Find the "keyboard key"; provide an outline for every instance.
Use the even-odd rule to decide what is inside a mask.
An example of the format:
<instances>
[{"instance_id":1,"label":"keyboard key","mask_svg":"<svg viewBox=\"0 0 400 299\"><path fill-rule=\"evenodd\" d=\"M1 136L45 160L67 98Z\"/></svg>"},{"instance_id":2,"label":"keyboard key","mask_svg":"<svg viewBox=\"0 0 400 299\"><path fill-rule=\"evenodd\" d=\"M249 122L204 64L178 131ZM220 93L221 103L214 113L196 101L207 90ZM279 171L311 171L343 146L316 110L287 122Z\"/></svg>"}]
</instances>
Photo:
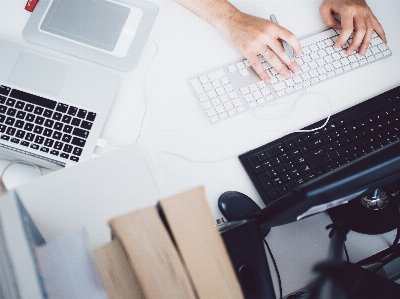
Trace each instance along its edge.
<instances>
[{"instance_id":1,"label":"keyboard key","mask_svg":"<svg viewBox=\"0 0 400 299\"><path fill-rule=\"evenodd\" d=\"M25 140L32 141L33 141L36 135L32 133L27 133L25 137Z\"/></svg>"},{"instance_id":2,"label":"keyboard key","mask_svg":"<svg viewBox=\"0 0 400 299\"><path fill-rule=\"evenodd\" d=\"M84 146L86 142L86 140L80 138L74 137L73 136L71 143L72 144L77 146L84 147Z\"/></svg>"},{"instance_id":3,"label":"keyboard key","mask_svg":"<svg viewBox=\"0 0 400 299\"><path fill-rule=\"evenodd\" d=\"M63 123L69 124L71 120L71 116L67 115L63 115L62 120Z\"/></svg>"},{"instance_id":4,"label":"keyboard key","mask_svg":"<svg viewBox=\"0 0 400 299\"><path fill-rule=\"evenodd\" d=\"M26 141L22 141L21 140L20 145L27 147L31 144L30 143Z\"/></svg>"},{"instance_id":5,"label":"keyboard key","mask_svg":"<svg viewBox=\"0 0 400 299\"><path fill-rule=\"evenodd\" d=\"M16 118L20 119L24 119L26 114L26 112L20 111L18 111L16 115Z\"/></svg>"},{"instance_id":6,"label":"keyboard key","mask_svg":"<svg viewBox=\"0 0 400 299\"><path fill-rule=\"evenodd\" d=\"M34 114L38 115L42 115L42 114L44 110L42 107L40 107L36 106L33 112L34 112Z\"/></svg>"},{"instance_id":7,"label":"keyboard key","mask_svg":"<svg viewBox=\"0 0 400 299\"><path fill-rule=\"evenodd\" d=\"M79 137L86 138L88 137L89 133L89 131L77 128L74 128L72 134Z\"/></svg>"},{"instance_id":8,"label":"keyboard key","mask_svg":"<svg viewBox=\"0 0 400 299\"><path fill-rule=\"evenodd\" d=\"M78 162L79 161L79 157L73 156L71 156L70 159L71 160L75 162Z\"/></svg>"},{"instance_id":9,"label":"keyboard key","mask_svg":"<svg viewBox=\"0 0 400 299\"><path fill-rule=\"evenodd\" d=\"M63 151L67 153L71 153L73 147L71 145L67 144L65 144L63 148Z\"/></svg>"},{"instance_id":10,"label":"keyboard key","mask_svg":"<svg viewBox=\"0 0 400 299\"><path fill-rule=\"evenodd\" d=\"M15 134L16 130L16 129L12 127L8 127L6 131L6 135L7 134L11 136L13 136Z\"/></svg>"},{"instance_id":11,"label":"keyboard key","mask_svg":"<svg viewBox=\"0 0 400 299\"><path fill-rule=\"evenodd\" d=\"M64 125L65 124L59 123L61 122L56 122L54 125L53 129L60 131L61 131Z\"/></svg>"},{"instance_id":12,"label":"keyboard key","mask_svg":"<svg viewBox=\"0 0 400 299\"><path fill-rule=\"evenodd\" d=\"M75 116L78 110L78 108L76 107L70 106L67 113L68 114L72 116Z\"/></svg>"},{"instance_id":13,"label":"keyboard key","mask_svg":"<svg viewBox=\"0 0 400 299\"><path fill-rule=\"evenodd\" d=\"M7 112L5 113L10 116L15 116L15 115L17 111L16 109L12 108L8 108Z\"/></svg>"},{"instance_id":14,"label":"keyboard key","mask_svg":"<svg viewBox=\"0 0 400 299\"><path fill-rule=\"evenodd\" d=\"M90 130L92 127L93 123L91 122L86 121L82 121L81 126L81 128L88 130ZM237 100L233 101L233 103L236 107L241 105L241 102L239 101L235 101Z\"/></svg>"},{"instance_id":15,"label":"keyboard key","mask_svg":"<svg viewBox=\"0 0 400 299\"><path fill-rule=\"evenodd\" d=\"M69 158L69 154L65 153L61 153L60 156L61 157L65 159L68 159Z\"/></svg>"},{"instance_id":16,"label":"keyboard key","mask_svg":"<svg viewBox=\"0 0 400 299\"><path fill-rule=\"evenodd\" d=\"M275 146L266 150L267 153L269 157L273 157L281 154L285 151L282 145L278 145L276 146Z\"/></svg>"},{"instance_id":17,"label":"keyboard key","mask_svg":"<svg viewBox=\"0 0 400 299\"><path fill-rule=\"evenodd\" d=\"M33 112L34 106L31 104L27 104L26 103L25 108L24 110L28 112Z\"/></svg>"},{"instance_id":18,"label":"keyboard key","mask_svg":"<svg viewBox=\"0 0 400 299\"><path fill-rule=\"evenodd\" d=\"M55 150L51 150L50 153L51 154L57 156L59 155L59 151Z\"/></svg>"},{"instance_id":19,"label":"keyboard key","mask_svg":"<svg viewBox=\"0 0 400 299\"><path fill-rule=\"evenodd\" d=\"M80 156L82 153L82 148L76 147L74 147L73 154L77 156Z\"/></svg>"},{"instance_id":20,"label":"keyboard key","mask_svg":"<svg viewBox=\"0 0 400 299\"><path fill-rule=\"evenodd\" d=\"M56 111L64 113L66 113L68 109L68 105L62 103L58 103L57 108L56 106Z\"/></svg>"},{"instance_id":21,"label":"keyboard key","mask_svg":"<svg viewBox=\"0 0 400 299\"><path fill-rule=\"evenodd\" d=\"M59 121L61 121L62 115L62 114L58 112L54 112L56 113L53 113L52 119Z\"/></svg>"},{"instance_id":22,"label":"keyboard key","mask_svg":"<svg viewBox=\"0 0 400 299\"><path fill-rule=\"evenodd\" d=\"M23 128L25 123L24 121L18 119L18 121L17 119L14 125L15 127L19 128Z\"/></svg>"},{"instance_id":23,"label":"keyboard key","mask_svg":"<svg viewBox=\"0 0 400 299\"><path fill-rule=\"evenodd\" d=\"M25 135L26 134L25 131L19 130L17 131L15 136L22 139Z\"/></svg>"},{"instance_id":24,"label":"keyboard key","mask_svg":"<svg viewBox=\"0 0 400 299\"><path fill-rule=\"evenodd\" d=\"M81 122L82 121L78 118L73 118L71 122L72 125L75 126L79 126Z\"/></svg>"},{"instance_id":25,"label":"keyboard key","mask_svg":"<svg viewBox=\"0 0 400 299\"><path fill-rule=\"evenodd\" d=\"M58 150L61 150L63 148L64 144L62 142L56 141L53 147Z\"/></svg>"},{"instance_id":26,"label":"keyboard key","mask_svg":"<svg viewBox=\"0 0 400 299\"><path fill-rule=\"evenodd\" d=\"M53 111L48 109L45 109L44 113L43 111L43 116L48 118L52 118L51 117L53 113Z\"/></svg>"},{"instance_id":27,"label":"keyboard key","mask_svg":"<svg viewBox=\"0 0 400 299\"><path fill-rule=\"evenodd\" d=\"M44 118L40 116L37 116L34 122L39 125L42 125L44 121Z\"/></svg>"},{"instance_id":28,"label":"keyboard key","mask_svg":"<svg viewBox=\"0 0 400 299\"><path fill-rule=\"evenodd\" d=\"M28 113L25 118L26 121L33 122L35 118L35 115Z\"/></svg>"},{"instance_id":29,"label":"keyboard key","mask_svg":"<svg viewBox=\"0 0 400 299\"><path fill-rule=\"evenodd\" d=\"M39 135L37 135L35 139L35 143L42 144L44 140L44 137Z\"/></svg>"},{"instance_id":30,"label":"keyboard key","mask_svg":"<svg viewBox=\"0 0 400 299\"><path fill-rule=\"evenodd\" d=\"M96 113L90 112L89 112L86 117L86 120L93 122L94 121L96 117Z\"/></svg>"},{"instance_id":31,"label":"keyboard key","mask_svg":"<svg viewBox=\"0 0 400 299\"><path fill-rule=\"evenodd\" d=\"M4 134L2 134L0 138L3 140L4 140L8 141L10 138L10 137Z\"/></svg>"},{"instance_id":32,"label":"keyboard key","mask_svg":"<svg viewBox=\"0 0 400 299\"><path fill-rule=\"evenodd\" d=\"M11 117L7 117L5 123L6 124L10 126L12 126L14 124L15 120L15 119Z\"/></svg>"},{"instance_id":33,"label":"keyboard key","mask_svg":"<svg viewBox=\"0 0 400 299\"><path fill-rule=\"evenodd\" d=\"M9 98L7 99L5 104L10 107L14 107L14 106L16 102L16 100L11 98Z\"/></svg>"},{"instance_id":34,"label":"keyboard key","mask_svg":"<svg viewBox=\"0 0 400 299\"><path fill-rule=\"evenodd\" d=\"M39 149L39 145L35 144L31 144L30 148L37 150Z\"/></svg>"},{"instance_id":35,"label":"keyboard key","mask_svg":"<svg viewBox=\"0 0 400 299\"><path fill-rule=\"evenodd\" d=\"M43 135L47 137L51 137L53 133L53 130L47 128L43 131Z\"/></svg>"},{"instance_id":36,"label":"keyboard key","mask_svg":"<svg viewBox=\"0 0 400 299\"><path fill-rule=\"evenodd\" d=\"M0 125L0 132L3 133L4 133L7 127L8 126L2 125Z\"/></svg>"},{"instance_id":37,"label":"keyboard key","mask_svg":"<svg viewBox=\"0 0 400 299\"><path fill-rule=\"evenodd\" d=\"M77 117L84 119L86 117L87 111L82 109L79 109L77 115Z\"/></svg>"},{"instance_id":38,"label":"keyboard key","mask_svg":"<svg viewBox=\"0 0 400 299\"><path fill-rule=\"evenodd\" d=\"M62 138L62 141L66 143L69 143L71 140L72 136L67 134L64 134Z\"/></svg>"},{"instance_id":39,"label":"keyboard key","mask_svg":"<svg viewBox=\"0 0 400 299\"><path fill-rule=\"evenodd\" d=\"M45 147L41 147L40 150L41 151L47 153L49 152L49 148Z\"/></svg>"},{"instance_id":40,"label":"keyboard key","mask_svg":"<svg viewBox=\"0 0 400 299\"><path fill-rule=\"evenodd\" d=\"M44 145L48 147L52 147L52 146L54 142L55 141L49 138L46 138Z\"/></svg>"},{"instance_id":41,"label":"keyboard key","mask_svg":"<svg viewBox=\"0 0 400 299\"><path fill-rule=\"evenodd\" d=\"M269 197L271 198L269 199L273 199L271 200L278 198L279 196L279 192L275 189L273 189L267 192Z\"/></svg>"},{"instance_id":42,"label":"keyboard key","mask_svg":"<svg viewBox=\"0 0 400 299\"><path fill-rule=\"evenodd\" d=\"M36 125L34 128L33 132L37 134L41 134L43 130L43 127Z\"/></svg>"},{"instance_id":43,"label":"keyboard key","mask_svg":"<svg viewBox=\"0 0 400 299\"><path fill-rule=\"evenodd\" d=\"M44 124L44 126L48 128L52 128L52 127L54 123L54 121L50 119L45 119Z\"/></svg>"}]
</instances>

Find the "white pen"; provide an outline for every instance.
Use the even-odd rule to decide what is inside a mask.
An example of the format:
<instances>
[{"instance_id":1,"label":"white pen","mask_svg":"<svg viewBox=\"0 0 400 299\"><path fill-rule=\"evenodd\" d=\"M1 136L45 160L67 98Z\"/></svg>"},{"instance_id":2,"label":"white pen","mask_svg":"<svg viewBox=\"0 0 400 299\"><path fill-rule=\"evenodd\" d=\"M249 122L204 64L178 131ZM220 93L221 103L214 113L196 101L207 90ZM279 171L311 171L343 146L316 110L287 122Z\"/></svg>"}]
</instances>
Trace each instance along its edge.
<instances>
[{"instance_id":1,"label":"white pen","mask_svg":"<svg viewBox=\"0 0 400 299\"><path fill-rule=\"evenodd\" d=\"M286 52L289 57L289 59L293 61L294 60L294 56L292 51L290 47L289 46L286 41L282 40L281 41L282 45ZM275 23L279 25L279 24L275 16L276 15L272 15L274 14L270 15L270 20Z\"/></svg>"}]
</instances>

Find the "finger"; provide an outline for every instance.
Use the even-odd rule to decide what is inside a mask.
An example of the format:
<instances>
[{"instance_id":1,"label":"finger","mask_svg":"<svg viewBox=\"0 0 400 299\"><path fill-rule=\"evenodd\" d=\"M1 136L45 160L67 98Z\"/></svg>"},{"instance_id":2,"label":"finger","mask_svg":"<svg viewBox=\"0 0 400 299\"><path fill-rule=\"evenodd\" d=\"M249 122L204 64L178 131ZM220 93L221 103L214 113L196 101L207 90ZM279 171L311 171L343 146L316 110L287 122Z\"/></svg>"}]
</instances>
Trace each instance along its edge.
<instances>
[{"instance_id":1,"label":"finger","mask_svg":"<svg viewBox=\"0 0 400 299\"><path fill-rule=\"evenodd\" d=\"M353 24L353 15L344 15L341 20L341 24L342 30L337 40L334 45L334 48L337 49L346 43L354 29Z\"/></svg>"},{"instance_id":2,"label":"finger","mask_svg":"<svg viewBox=\"0 0 400 299\"><path fill-rule=\"evenodd\" d=\"M277 32L277 37L287 42L289 46L293 49L294 53L298 56L301 56L302 54L301 49L301 45L300 43L294 34L288 30L280 26L279 25Z\"/></svg>"},{"instance_id":3,"label":"finger","mask_svg":"<svg viewBox=\"0 0 400 299\"><path fill-rule=\"evenodd\" d=\"M373 28L372 20L369 17L367 20L366 18L367 30L361 45L360 44L359 53L360 55L364 56L367 50L369 45L372 38Z\"/></svg>"},{"instance_id":4,"label":"finger","mask_svg":"<svg viewBox=\"0 0 400 299\"><path fill-rule=\"evenodd\" d=\"M383 28L379 22L374 15L371 19L372 24L374 29L380 38L386 43L387 43L387 41L385 33L383 29Z\"/></svg>"},{"instance_id":5,"label":"finger","mask_svg":"<svg viewBox=\"0 0 400 299\"><path fill-rule=\"evenodd\" d=\"M330 8L328 5L321 5L320 8L320 13L323 20L326 26L334 28L340 30L342 29L341 26L340 22L334 17Z\"/></svg>"},{"instance_id":6,"label":"finger","mask_svg":"<svg viewBox=\"0 0 400 299\"><path fill-rule=\"evenodd\" d=\"M252 55L247 58L247 59L253 68L260 78L262 80L266 83L269 84L271 80L270 76L267 73L262 66L257 56L258 55Z\"/></svg>"},{"instance_id":7,"label":"finger","mask_svg":"<svg viewBox=\"0 0 400 299\"><path fill-rule=\"evenodd\" d=\"M291 77L291 73L289 69L284 65L278 57L277 54L272 51L269 51L264 57L267 62L283 77L286 79L288 79Z\"/></svg>"},{"instance_id":8,"label":"finger","mask_svg":"<svg viewBox=\"0 0 400 299\"><path fill-rule=\"evenodd\" d=\"M363 41L365 37L367 29L366 21L363 16L360 18L355 18L354 21L355 33L353 37L351 45L348 47L347 52L346 50L347 55L351 55L354 51L356 51ZM368 44L369 44L370 39L369 37ZM368 16L366 19L369 20Z\"/></svg>"}]
</instances>

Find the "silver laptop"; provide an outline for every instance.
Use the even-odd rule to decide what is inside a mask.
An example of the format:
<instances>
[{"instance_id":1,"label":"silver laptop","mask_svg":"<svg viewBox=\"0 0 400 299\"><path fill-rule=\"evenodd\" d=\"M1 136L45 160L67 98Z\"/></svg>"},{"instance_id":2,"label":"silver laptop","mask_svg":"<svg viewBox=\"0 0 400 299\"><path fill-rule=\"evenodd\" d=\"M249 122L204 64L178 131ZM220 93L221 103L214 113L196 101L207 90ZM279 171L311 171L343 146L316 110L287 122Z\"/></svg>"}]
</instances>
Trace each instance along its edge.
<instances>
[{"instance_id":1,"label":"silver laptop","mask_svg":"<svg viewBox=\"0 0 400 299\"><path fill-rule=\"evenodd\" d=\"M119 86L120 79L118 75L101 67L86 63L74 58L69 58L65 55L47 51L42 53L4 40L0 40L0 157L11 159L19 159L52 169L56 169L72 165L91 158L108 113Z\"/></svg>"}]
</instances>

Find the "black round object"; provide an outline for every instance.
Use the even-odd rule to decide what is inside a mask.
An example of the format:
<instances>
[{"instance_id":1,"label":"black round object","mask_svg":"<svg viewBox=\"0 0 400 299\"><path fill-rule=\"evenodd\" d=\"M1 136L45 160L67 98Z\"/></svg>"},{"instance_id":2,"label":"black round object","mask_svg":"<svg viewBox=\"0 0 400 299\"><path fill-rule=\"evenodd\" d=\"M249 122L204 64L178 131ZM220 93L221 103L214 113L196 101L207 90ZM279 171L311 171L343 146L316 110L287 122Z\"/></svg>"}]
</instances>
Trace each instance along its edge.
<instances>
[{"instance_id":1,"label":"black round object","mask_svg":"<svg viewBox=\"0 0 400 299\"><path fill-rule=\"evenodd\" d=\"M349 229L359 233L372 235L385 233L397 228L399 213L396 201L388 195L389 201L387 205L381 210L373 210L363 205L360 198L353 199L349 203L333 208L329 213L332 218L341 218L345 223Z\"/></svg>"}]
</instances>

